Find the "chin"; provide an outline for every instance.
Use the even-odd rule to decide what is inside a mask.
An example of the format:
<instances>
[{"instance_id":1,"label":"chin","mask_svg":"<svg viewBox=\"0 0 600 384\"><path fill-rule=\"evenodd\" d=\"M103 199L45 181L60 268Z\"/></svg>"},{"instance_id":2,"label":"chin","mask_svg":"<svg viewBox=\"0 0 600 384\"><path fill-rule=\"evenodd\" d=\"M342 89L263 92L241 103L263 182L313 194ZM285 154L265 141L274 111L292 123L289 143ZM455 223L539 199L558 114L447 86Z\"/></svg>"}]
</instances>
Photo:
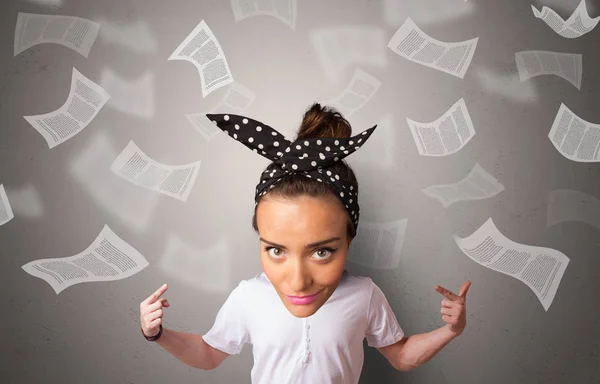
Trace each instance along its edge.
<instances>
[{"instance_id":1,"label":"chin","mask_svg":"<svg viewBox=\"0 0 600 384\"><path fill-rule=\"evenodd\" d=\"M305 318L310 316L317 312L317 310L321 307L317 305L310 305L296 306L292 304L293 305L286 305L286 307L290 313L294 316L298 318Z\"/></svg>"}]
</instances>

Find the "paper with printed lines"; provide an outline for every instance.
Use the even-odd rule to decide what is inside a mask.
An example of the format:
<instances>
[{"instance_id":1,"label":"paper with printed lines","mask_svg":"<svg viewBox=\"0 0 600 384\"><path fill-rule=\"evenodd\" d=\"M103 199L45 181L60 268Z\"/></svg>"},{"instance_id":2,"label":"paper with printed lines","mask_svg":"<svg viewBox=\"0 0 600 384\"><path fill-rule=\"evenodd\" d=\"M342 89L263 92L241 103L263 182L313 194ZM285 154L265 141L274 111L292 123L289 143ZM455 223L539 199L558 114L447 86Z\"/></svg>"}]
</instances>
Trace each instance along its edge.
<instances>
[{"instance_id":1,"label":"paper with printed lines","mask_svg":"<svg viewBox=\"0 0 600 384\"><path fill-rule=\"evenodd\" d=\"M99 23L86 19L74 16L54 15L38 14L19 12L16 23L14 41L14 56L36 45L46 43L56 43L76 51L83 56L87 58L92 47L97 37L100 27Z\"/></svg>"},{"instance_id":2,"label":"paper with printed lines","mask_svg":"<svg viewBox=\"0 0 600 384\"><path fill-rule=\"evenodd\" d=\"M106 224L94 241L84 251L72 256L61 258L51 258L34 260L22 266L24 271L47 282L54 290L56 294L73 285L84 282L107 281L118 280L133 276L149 265L147 261L142 254L114 233Z\"/></svg>"},{"instance_id":3,"label":"paper with printed lines","mask_svg":"<svg viewBox=\"0 0 600 384\"><path fill-rule=\"evenodd\" d=\"M71 138L88 126L111 96L100 86L81 74L77 69L73 68L70 91L66 101L58 110L43 114L38 115L24 116L25 120L42 135L48 144L49 148L53 148Z\"/></svg>"},{"instance_id":4,"label":"paper with printed lines","mask_svg":"<svg viewBox=\"0 0 600 384\"><path fill-rule=\"evenodd\" d=\"M537 297L546 311L552 303L564 273L570 261L568 257L558 250L536 246L520 244L510 240L501 234L490 217L479 229L464 239L454 235L454 239L463 253L477 263L489 269L506 274L519 280L527 285Z\"/></svg>"}]
</instances>

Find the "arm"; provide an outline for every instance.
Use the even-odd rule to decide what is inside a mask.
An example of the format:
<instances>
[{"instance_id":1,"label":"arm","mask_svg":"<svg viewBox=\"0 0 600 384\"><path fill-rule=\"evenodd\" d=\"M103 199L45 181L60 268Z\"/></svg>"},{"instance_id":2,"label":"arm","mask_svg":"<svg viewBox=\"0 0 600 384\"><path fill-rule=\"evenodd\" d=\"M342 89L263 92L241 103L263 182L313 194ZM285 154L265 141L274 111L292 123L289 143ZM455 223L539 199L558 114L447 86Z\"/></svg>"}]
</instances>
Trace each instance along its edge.
<instances>
[{"instance_id":1,"label":"arm","mask_svg":"<svg viewBox=\"0 0 600 384\"><path fill-rule=\"evenodd\" d=\"M376 349L382 353L395 369L403 371L410 371L422 365L433 357L445 346L459 334L451 331L447 325L446 325L430 332L412 335L404 338L394 344Z\"/></svg>"},{"instance_id":2,"label":"arm","mask_svg":"<svg viewBox=\"0 0 600 384\"><path fill-rule=\"evenodd\" d=\"M230 355L212 347L205 342L201 335L181 332L163 328L163 334L156 342L179 360L189 366L205 370L211 370L218 366Z\"/></svg>"},{"instance_id":3,"label":"arm","mask_svg":"<svg viewBox=\"0 0 600 384\"><path fill-rule=\"evenodd\" d=\"M462 334L466 326L466 294L472 282L468 281L462 285L458 295L440 286L436 286L435 290L444 296L441 309L442 319L447 324L435 330L425 333L413 335L406 337L391 345L377 348L387 359L395 369L406 371L414 369L422 365L433 357L445 346L456 337Z\"/></svg>"}]
</instances>

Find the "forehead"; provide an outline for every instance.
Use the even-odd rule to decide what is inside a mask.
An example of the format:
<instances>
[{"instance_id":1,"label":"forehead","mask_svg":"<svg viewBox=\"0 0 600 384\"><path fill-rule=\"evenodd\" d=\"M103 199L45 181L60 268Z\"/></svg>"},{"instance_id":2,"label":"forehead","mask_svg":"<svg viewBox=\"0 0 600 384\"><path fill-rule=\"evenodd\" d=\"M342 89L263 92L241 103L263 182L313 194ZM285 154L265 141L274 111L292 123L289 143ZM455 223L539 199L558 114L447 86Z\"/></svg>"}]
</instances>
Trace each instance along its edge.
<instances>
[{"instance_id":1,"label":"forehead","mask_svg":"<svg viewBox=\"0 0 600 384\"><path fill-rule=\"evenodd\" d=\"M330 195L319 197L302 196L291 199L280 197L271 197L267 195L258 203L256 214L257 225L261 236L293 237L312 238L316 237L320 240L328 236L344 236L346 230L347 214L341 203L337 197ZM268 239L272 241L278 241L274 238Z\"/></svg>"}]
</instances>

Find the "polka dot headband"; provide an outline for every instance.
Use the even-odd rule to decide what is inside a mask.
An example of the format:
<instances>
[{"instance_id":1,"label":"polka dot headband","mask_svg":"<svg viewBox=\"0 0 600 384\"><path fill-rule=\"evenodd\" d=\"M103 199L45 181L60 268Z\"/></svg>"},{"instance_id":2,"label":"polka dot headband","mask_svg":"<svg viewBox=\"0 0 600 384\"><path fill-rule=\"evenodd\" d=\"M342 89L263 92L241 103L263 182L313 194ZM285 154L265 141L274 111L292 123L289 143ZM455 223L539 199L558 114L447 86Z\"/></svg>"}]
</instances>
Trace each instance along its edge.
<instances>
[{"instance_id":1,"label":"polka dot headband","mask_svg":"<svg viewBox=\"0 0 600 384\"><path fill-rule=\"evenodd\" d=\"M359 209L357 191L354 186L343 183L338 175L327 168L359 149L371 135L377 125L349 138L313 138L301 139L291 142L280 133L271 127L258 121L242 116L231 114L206 114L221 130L250 149L272 161L275 165L263 173L255 191L255 203L284 177L293 174L298 174L315 179L320 182L325 182L332 186L338 196L342 201L354 225L358 229Z\"/></svg>"}]
</instances>

